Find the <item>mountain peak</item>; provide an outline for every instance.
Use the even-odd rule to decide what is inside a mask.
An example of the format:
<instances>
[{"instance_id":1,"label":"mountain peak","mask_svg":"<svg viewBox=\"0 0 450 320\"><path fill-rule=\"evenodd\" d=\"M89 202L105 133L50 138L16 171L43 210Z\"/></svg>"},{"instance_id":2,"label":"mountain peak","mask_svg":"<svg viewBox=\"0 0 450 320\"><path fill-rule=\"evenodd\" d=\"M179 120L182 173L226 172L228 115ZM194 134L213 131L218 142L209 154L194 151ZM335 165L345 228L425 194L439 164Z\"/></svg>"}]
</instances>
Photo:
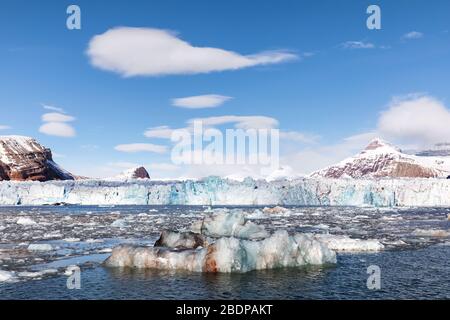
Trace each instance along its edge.
<instances>
[{"instance_id":1,"label":"mountain peak","mask_svg":"<svg viewBox=\"0 0 450 320\"><path fill-rule=\"evenodd\" d=\"M401 152L401 150L390 143L380 138L376 138L372 140L371 140L364 150L375 150L383 148L387 149L389 148L394 150L398 152Z\"/></svg>"},{"instance_id":2,"label":"mountain peak","mask_svg":"<svg viewBox=\"0 0 450 320\"><path fill-rule=\"evenodd\" d=\"M143 166L139 166L137 167L131 168L126 170L120 174L112 178L108 178L105 180L124 180L145 179L150 179L150 177L148 172Z\"/></svg>"},{"instance_id":3,"label":"mountain peak","mask_svg":"<svg viewBox=\"0 0 450 320\"><path fill-rule=\"evenodd\" d=\"M450 172L450 161L442 157L424 157L411 155L403 153L400 149L381 139L377 138L372 140L365 149L355 156L346 159L336 164L315 172L310 175L314 177L341 178L349 177L350 178L414 178L419 177L423 178L434 177L447 177Z\"/></svg>"}]
</instances>

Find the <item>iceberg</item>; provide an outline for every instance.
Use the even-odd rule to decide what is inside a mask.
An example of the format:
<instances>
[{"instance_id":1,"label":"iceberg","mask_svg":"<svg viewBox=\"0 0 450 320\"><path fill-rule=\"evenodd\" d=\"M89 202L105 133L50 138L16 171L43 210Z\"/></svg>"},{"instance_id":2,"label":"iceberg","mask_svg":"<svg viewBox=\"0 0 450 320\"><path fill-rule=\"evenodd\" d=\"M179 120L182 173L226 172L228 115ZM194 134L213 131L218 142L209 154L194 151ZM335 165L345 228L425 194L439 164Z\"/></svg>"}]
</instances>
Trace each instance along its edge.
<instances>
[{"instance_id":1,"label":"iceberg","mask_svg":"<svg viewBox=\"0 0 450 320\"><path fill-rule=\"evenodd\" d=\"M119 181L88 180L68 181L30 182L0 181L0 205L50 205L60 203L80 205L100 205L104 206L119 205L229 205L275 206L299 205L314 206L419 207L450 206L450 179L426 178L382 179L350 179L304 178L293 180L278 180L269 182L264 180L255 180L248 178L241 182L217 177L211 177L196 181L153 181L147 180Z\"/></svg>"},{"instance_id":2,"label":"iceberg","mask_svg":"<svg viewBox=\"0 0 450 320\"><path fill-rule=\"evenodd\" d=\"M5 270L0 270L0 283L3 282L11 282L17 279L14 272L4 271Z\"/></svg>"},{"instance_id":3,"label":"iceberg","mask_svg":"<svg viewBox=\"0 0 450 320\"><path fill-rule=\"evenodd\" d=\"M287 231L283 230L277 231L271 235L262 227L246 221L242 212L237 210L214 213L203 220L202 233L196 234L191 231L177 233L173 231L163 232L154 247L138 247L127 245L122 245L113 249L111 256L105 261L105 265L111 267L127 267L169 270L183 270L195 272L222 273L243 273L248 271L286 267L296 267L308 265L319 265L336 263L336 253L319 239L315 239L314 235L302 234L289 235Z\"/></svg>"}]
</instances>

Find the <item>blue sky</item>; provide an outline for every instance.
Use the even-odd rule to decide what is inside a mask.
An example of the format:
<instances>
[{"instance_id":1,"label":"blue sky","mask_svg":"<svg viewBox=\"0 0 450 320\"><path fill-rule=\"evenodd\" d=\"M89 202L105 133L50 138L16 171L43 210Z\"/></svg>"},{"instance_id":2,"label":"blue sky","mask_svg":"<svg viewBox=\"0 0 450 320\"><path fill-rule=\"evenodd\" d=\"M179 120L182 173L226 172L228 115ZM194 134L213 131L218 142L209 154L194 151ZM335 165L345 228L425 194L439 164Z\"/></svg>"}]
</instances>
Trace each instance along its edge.
<instances>
[{"instance_id":1,"label":"blue sky","mask_svg":"<svg viewBox=\"0 0 450 320\"><path fill-rule=\"evenodd\" d=\"M32 136L54 151L56 161L72 172L92 176L107 176L122 170L129 163L154 165L155 176L181 175L171 171L169 154L146 152L130 153L118 151L114 148L120 144L147 143L170 146L168 139L146 138L143 133L149 128L163 126L174 128L184 127L189 119L228 116L263 116L277 119L280 130L314 138L312 143L290 138L282 142L282 158L300 174L341 159L355 151L377 134L409 148L449 140L443 124L429 122L416 111L414 120L421 121L410 130L411 122L405 124L401 134L386 125L380 126L380 114L396 108L435 112L437 119L448 119L450 68L450 2L444 1L377 1L382 13L382 30L369 30L366 26L366 9L373 1L175 1L44 1L36 2L7 0L1 2L0 19L0 92L0 133ZM170 35L198 47L209 47L232 51L243 57L267 51L296 56L278 63L264 64L207 73L127 76L95 65L87 51L93 38L117 27L135 27L174 31ZM65 114L76 119L65 123L77 131L73 137L49 135L38 130L43 124L42 115L56 110L43 109L42 104L63 109ZM192 109L173 106L172 99L209 94L221 95L233 98L216 107ZM82 30L67 30L66 25L66 7L73 3L81 8ZM147 54L142 63L161 63ZM421 127L423 131L415 132L415 127Z\"/></svg>"}]
</instances>

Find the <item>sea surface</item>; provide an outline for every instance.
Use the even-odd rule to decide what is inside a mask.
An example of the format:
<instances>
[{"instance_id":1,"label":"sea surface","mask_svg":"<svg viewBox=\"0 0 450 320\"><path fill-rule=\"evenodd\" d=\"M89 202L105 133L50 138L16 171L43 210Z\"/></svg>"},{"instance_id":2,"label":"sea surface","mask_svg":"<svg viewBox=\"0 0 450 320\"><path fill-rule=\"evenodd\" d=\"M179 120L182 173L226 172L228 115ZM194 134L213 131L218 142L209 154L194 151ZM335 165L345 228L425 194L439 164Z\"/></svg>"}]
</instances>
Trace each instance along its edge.
<instances>
[{"instance_id":1,"label":"sea surface","mask_svg":"<svg viewBox=\"0 0 450 320\"><path fill-rule=\"evenodd\" d=\"M101 264L110 254L112 248L122 243L152 245L163 229L181 230L189 228L191 224L212 211L223 208L176 206L61 206L21 207L0 207L0 271L9 273L13 277L0 283L0 299L450 299L450 208L418 208L386 209L343 207L288 207L287 211L277 214L264 213L261 207L240 207L248 218L270 230L285 229L291 232L331 233L361 239L377 239L385 245L385 249L379 252L339 253L336 265L256 271L240 274L207 274L186 272L107 268ZM80 289L68 289L66 268L76 265L80 267ZM369 266L379 266L381 285L379 289L368 289L367 282L369 275L367 271ZM31 251L29 245L40 245L41 251Z\"/></svg>"}]
</instances>

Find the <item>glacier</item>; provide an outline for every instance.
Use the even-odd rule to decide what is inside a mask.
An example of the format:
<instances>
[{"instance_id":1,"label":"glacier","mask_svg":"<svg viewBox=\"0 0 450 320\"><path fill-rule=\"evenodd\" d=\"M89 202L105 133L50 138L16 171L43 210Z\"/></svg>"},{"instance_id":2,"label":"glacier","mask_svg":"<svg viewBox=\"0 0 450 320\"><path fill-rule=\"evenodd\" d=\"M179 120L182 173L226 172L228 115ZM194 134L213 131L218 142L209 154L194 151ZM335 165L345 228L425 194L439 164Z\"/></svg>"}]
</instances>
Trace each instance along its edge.
<instances>
[{"instance_id":1,"label":"glacier","mask_svg":"<svg viewBox=\"0 0 450 320\"><path fill-rule=\"evenodd\" d=\"M201 180L173 181L155 181L147 180L117 181L93 180L34 182L0 181L0 205L6 206L25 205L49 205L58 203L84 205L245 205L258 206L281 205L330 206L415 207L450 206L450 180L433 178L377 179L349 179L303 178L292 180L279 180L270 182L248 178L241 182L217 177L209 177Z\"/></svg>"}]
</instances>

